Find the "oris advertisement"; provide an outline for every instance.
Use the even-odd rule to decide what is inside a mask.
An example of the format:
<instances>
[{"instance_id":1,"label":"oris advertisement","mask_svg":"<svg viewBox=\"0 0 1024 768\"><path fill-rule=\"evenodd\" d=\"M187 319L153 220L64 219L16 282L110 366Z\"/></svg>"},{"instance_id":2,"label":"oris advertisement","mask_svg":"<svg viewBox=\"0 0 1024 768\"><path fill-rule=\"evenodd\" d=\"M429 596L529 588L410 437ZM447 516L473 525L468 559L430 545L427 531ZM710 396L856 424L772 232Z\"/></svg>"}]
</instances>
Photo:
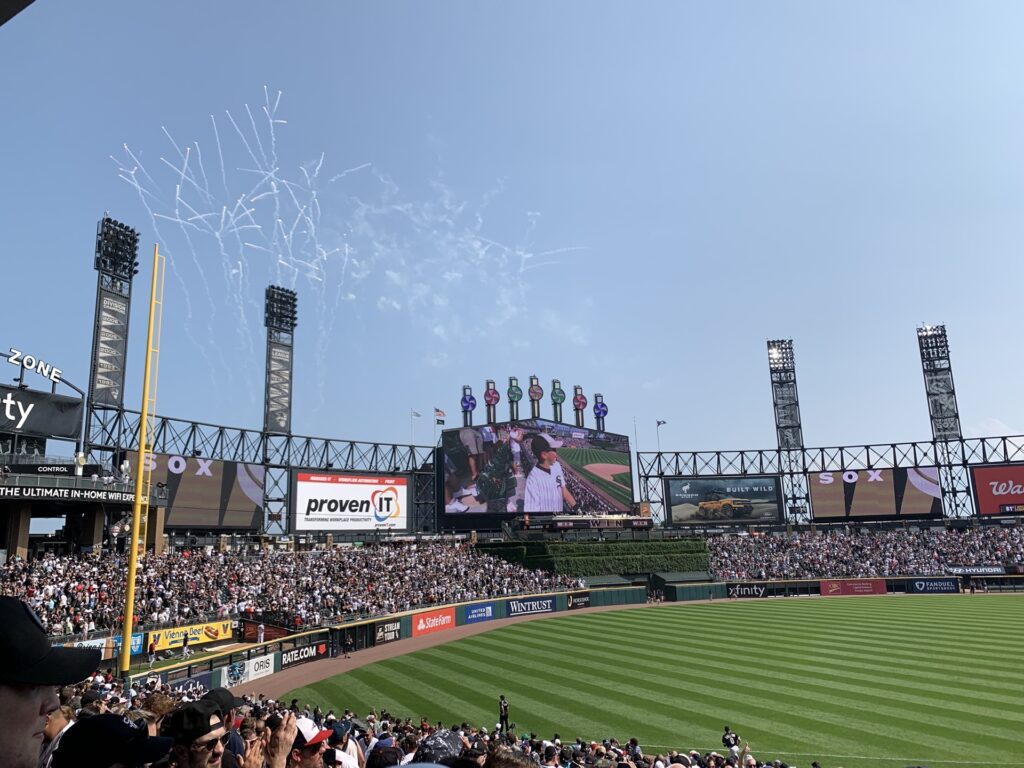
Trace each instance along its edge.
<instances>
[{"instance_id":1,"label":"oris advertisement","mask_svg":"<svg viewBox=\"0 0 1024 768\"><path fill-rule=\"evenodd\" d=\"M888 519L900 517L942 517L942 497L937 467L917 467L912 468L848 470L816 473L807 477L814 520L873 519Z\"/></svg>"},{"instance_id":2,"label":"oris advertisement","mask_svg":"<svg viewBox=\"0 0 1024 768\"><path fill-rule=\"evenodd\" d=\"M226 687L232 687L271 675L274 671L274 654L266 654L229 665L226 669Z\"/></svg>"},{"instance_id":3,"label":"oris advertisement","mask_svg":"<svg viewBox=\"0 0 1024 768\"><path fill-rule=\"evenodd\" d=\"M510 599L506 601L506 613L508 617L523 615L535 614L551 612L555 611L555 600L552 596L548 598Z\"/></svg>"},{"instance_id":4,"label":"oris advertisement","mask_svg":"<svg viewBox=\"0 0 1024 768\"><path fill-rule=\"evenodd\" d=\"M948 594L960 592L960 584L958 579L954 578L921 578L910 581L910 591L915 594Z\"/></svg>"},{"instance_id":5,"label":"oris advertisement","mask_svg":"<svg viewBox=\"0 0 1024 768\"><path fill-rule=\"evenodd\" d=\"M569 593L567 596L567 610L573 610L587 608L591 606L591 596L589 591L585 592Z\"/></svg>"},{"instance_id":6,"label":"oris advertisement","mask_svg":"<svg viewBox=\"0 0 1024 768\"><path fill-rule=\"evenodd\" d=\"M466 613L465 623L476 623L491 620L495 618L495 604L492 602L467 606Z\"/></svg>"},{"instance_id":7,"label":"oris advertisement","mask_svg":"<svg viewBox=\"0 0 1024 768\"><path fill-rule=\"evenodd\" d=\"M294 474L293 513L294 531L360 532L364 531L393 530L406 531L409 526L409 479L405 476L362 475L349 473L339 474L299 471Z\"/></svg>"},{"instance_id":8,"label":"oris advertisement","mask_svg":"<svg viewBox=\"0 0 1024 768\"><path fill-rule=\"evenodd\" d=\"M374 645L380 645L396 641L401 638L401 624L400 620L384 621L376 623L374 633Z\"/></svg>"},{"instance_id":9,"label":"oris advertisement","mask_svg":"<svg viewBox=\"0 0 1024 768\"><path fill-rule=\"evenodd\" d=\"M412 615L412 636L416 637L437 632L453 629L456 625L454 607L420 613Z\"/></svg>"},{"instance_id":10,"label":"oris advertisement","mask_svg":"<svg viewBox=\"0 0 1024 768\"><path fill-rule=\"evenodd\" d=\"M670 511L667 522L671 524L694 525L764 522L776 522L782 519L782 493L780 477L771 475L751 475L739 477L723 476L699 477L670 477L665 479L665 495Z\"/></svg>"},{"instance_id":11,"label":"oris advertisement","mask_svg":"<svg viewBox=\"0 0 1024 768\"><path fill-rule=\"evenodd\" d=\"M282 670L300 664L325 658L328 656L328 644L325 642L321 642L289 650L282 653Z\"/></svg>"},{"instance_id":12,"label":"oris advertisement","mask_svg":"<svg viewBox=\"0 0 1024 768\"><path fill-rule=\"evenodd\" d=\"M1024 514L1024 464L1009 464L972 467L971 473L977 512L982 515Z\"/></svg>"},{"instance_id":13,"label":"oris advertisement","mask_svg":"<svg viewBox=\"0 0 1024 768\"><path fill-rule=\"evenodd\" d=\"M161 454L148 455L146 468L151 471L152 486L165 485L167 493L166 529L224 529L259 530L263 520L264 469L262 465L239 463L209 459L199 456L184 456ZM136 452L128 452L127 457L134 475L137 459Z\"/></svg>"}]
</instances>

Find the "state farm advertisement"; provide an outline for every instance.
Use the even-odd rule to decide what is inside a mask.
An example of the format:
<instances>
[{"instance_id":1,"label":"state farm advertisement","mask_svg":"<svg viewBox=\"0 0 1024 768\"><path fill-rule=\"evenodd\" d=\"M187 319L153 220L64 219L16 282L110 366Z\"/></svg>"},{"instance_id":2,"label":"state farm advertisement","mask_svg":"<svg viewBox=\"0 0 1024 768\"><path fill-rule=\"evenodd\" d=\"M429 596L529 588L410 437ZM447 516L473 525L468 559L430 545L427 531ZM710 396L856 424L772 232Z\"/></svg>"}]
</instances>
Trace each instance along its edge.
<instances>
[{"instance_id":1,"label":"state farm advertisement","mask_svg":"<svg viewBox=\"0 0 1024 768\"><path fill-rule=\"evenodd\" d=\"M409 479L404 476L391 476L300 472L295 473L294 511L294 531L352 532L382 530L407 530L409 517Z\"/></svg>"},{"instance_id":2,"label":"state farm advertisement","mask_svg":"<svg viewBox=\"0 0 1024 768\"><path fill-rule=\"evenodd\" d=\"M451 629L456 626L454 607L415 614L412 618L412 636L415 637Z\"/></svg>"},{"instance_id":3,"label":"state farm advertisement","mask_svg":"<svg viewBox=\"0 0 1024 768\"><path fill-rule=\"evenodd\" d=\"M981 515L1024 514L1024 464L979 466L971 468L972 482L975 494L977 512Z\"/></svg>"},{"instance_id":4,"label":"state farm advertisement","mask_svg":"<svg viewBox=\"0 0 1024 768\"><path fill-rule=\"evenodd\" d=\"M820 580L820 595L825 596L877 595L887 595L886 583L884 579L845 579L841 580Z\"/></svg>"}]
</instances>

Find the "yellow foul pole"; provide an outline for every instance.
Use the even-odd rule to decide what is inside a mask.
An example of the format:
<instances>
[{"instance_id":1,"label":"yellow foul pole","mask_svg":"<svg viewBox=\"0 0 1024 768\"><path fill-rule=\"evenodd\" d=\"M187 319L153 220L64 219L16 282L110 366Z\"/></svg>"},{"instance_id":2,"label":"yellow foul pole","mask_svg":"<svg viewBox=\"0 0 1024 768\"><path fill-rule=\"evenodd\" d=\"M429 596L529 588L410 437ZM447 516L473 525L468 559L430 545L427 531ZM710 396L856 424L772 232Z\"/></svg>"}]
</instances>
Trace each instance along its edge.
<instances>
[{"instance_id":1,"label":"yellow foul pole","mask_svg":"<svg viewBox=\"0 0 1024 768\"><path fill-rule=\"evenodd\" d=\"M152 277L141 411L140 415L134 501L129 552L129 564L126 583L123 627L119 663L120 674L126 678L129 672L133 626L135 589L138 555L138 539L144 498L148 509L148 495L152 489L147 487L148 473L144 472L148 452L150 407L151 368L154 350L154 332L156 321L157 294L161 271L160 267L162 259L155 244L154 249Z\"/></svg>"}]
</instances>

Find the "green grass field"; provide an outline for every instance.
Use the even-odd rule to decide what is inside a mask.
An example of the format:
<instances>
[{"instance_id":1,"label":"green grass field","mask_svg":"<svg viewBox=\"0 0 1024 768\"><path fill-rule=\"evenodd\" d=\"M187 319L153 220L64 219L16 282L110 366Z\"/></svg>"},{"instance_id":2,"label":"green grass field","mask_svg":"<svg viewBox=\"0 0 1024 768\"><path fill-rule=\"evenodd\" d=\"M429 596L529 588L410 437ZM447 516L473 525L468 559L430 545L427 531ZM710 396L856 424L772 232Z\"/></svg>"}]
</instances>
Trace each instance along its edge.
<instances>
[{"instance_id":1,"label":"green grass field","mask_svg":"<svg viewBox=\"0 0 1024 768\"><path fill-rule=\"evenodd\" d=\"M624 453L593 448L560 448L559 459L584 477L592 484L613 498L624 508L628 508L632 502L632 479L629 470L629 455ZM592 464L610 464L623 465L628 471L614 475L612 479L607 479L587 471L586 466Z\"/></svg>"},{"instance_id":2,"label":"green grass field","mask_svg":"<svg viewBox=\"0 0 1024 768\"><path fill-rule=\"evenodd\" d=\"M364 714L371 706L397 714L494 726L498 693L507 695L518 731L559 732L563 739L636 736L648 752L665 748L716 750L725 723L740 733L758 756L777 758L804 768L817 758L824 768L880 766L1007 766L1024 764L1019 742L1024 727L1024 596L960 596L805 598L672 605L533 620L364 667L282 696Z\"/></svg>"}]
</instances>

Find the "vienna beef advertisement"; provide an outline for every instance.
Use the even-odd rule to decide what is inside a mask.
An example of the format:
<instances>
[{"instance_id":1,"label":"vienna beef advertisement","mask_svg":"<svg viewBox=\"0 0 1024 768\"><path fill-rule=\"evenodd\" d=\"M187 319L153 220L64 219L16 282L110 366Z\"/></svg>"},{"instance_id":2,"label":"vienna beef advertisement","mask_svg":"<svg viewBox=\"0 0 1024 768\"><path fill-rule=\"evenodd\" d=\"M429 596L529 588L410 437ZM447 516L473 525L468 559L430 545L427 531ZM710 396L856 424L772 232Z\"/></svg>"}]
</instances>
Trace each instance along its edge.
<instances>
[{"instance_id":1,"label":"vienna beef advertisement","mask_svg":"<svg viewBox=\"0 0 1024 768\"><path fill-rule=\"evenodd\" d=\"M1024 464L997 465L979 466L971 468L972 482L975 494L976 508L979 515L1024 514Z\"/></svg>"}]
</instances>

